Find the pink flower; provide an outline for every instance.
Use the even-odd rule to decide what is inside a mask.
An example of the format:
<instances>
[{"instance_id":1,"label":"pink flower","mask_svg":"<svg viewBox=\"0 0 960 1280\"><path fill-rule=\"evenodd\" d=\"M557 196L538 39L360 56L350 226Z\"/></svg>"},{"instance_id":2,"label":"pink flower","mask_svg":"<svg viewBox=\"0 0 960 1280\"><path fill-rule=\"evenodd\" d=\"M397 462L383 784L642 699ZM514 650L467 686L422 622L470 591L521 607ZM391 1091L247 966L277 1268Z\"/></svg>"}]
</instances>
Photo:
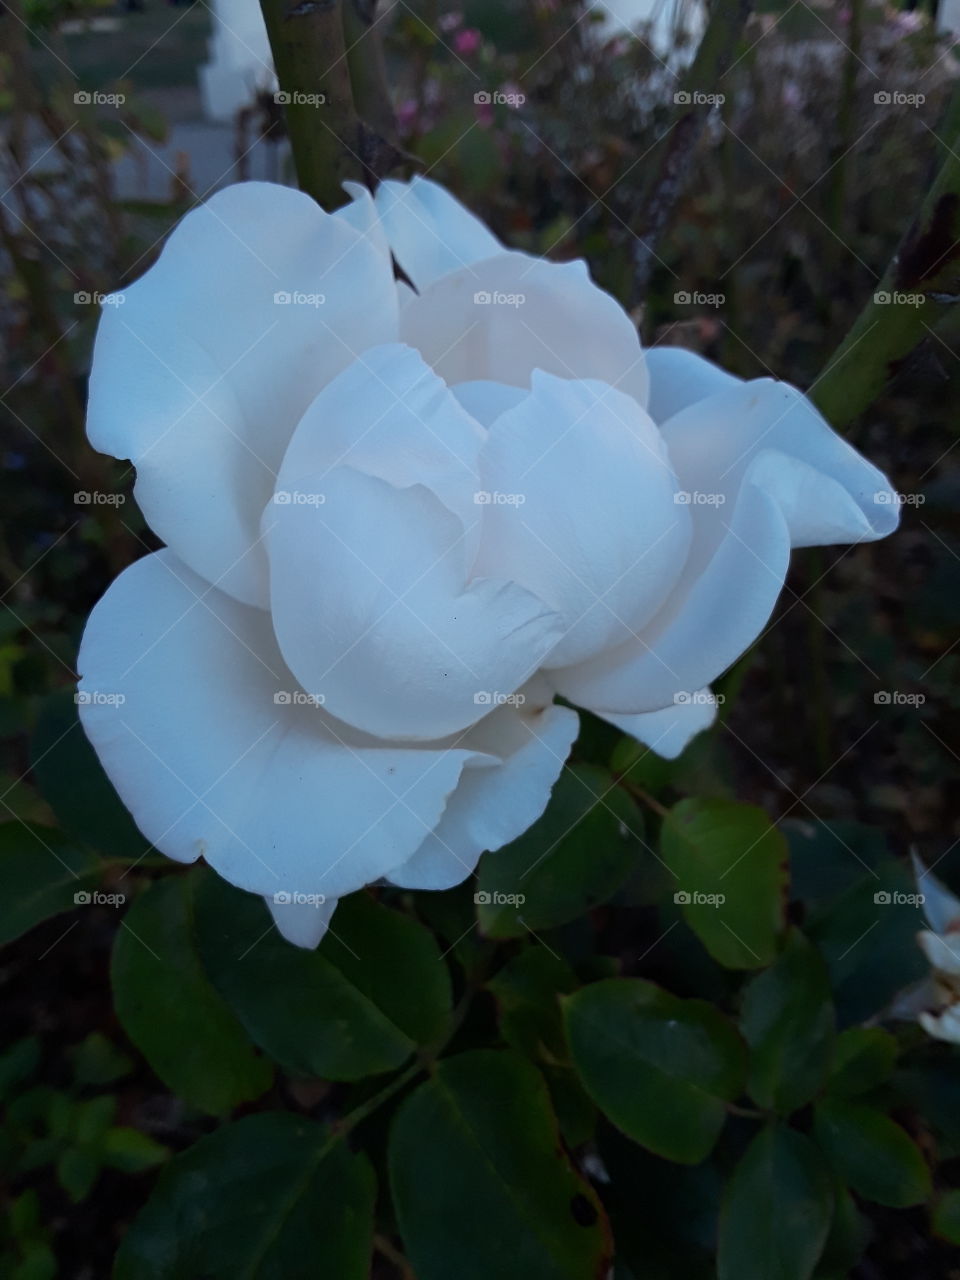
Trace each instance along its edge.
<instances>
[{"instance_id":1,"label":"pink flower","mask_svg":"<svg viewBox=\"0 0 960 1280\"><path fill-rule=\"evenodd\" d=\"M457 53L464 56L471 56L478 51L482 43L481 33L477 29L466 28L456 34L454 41L454 48Z\"/></svg>"},{"instance_id":2,"label":"pink flower","mask_svg":"<svg viewBox=\"0 0 960 1280\"><path fill-rule=\"evenodd\" d=\"M418 115L418 103L412 99L407 99L398 105L396 113L398 125L402 133L407 134L411 133L416 126Z\"/></svg>"}]
</instances>

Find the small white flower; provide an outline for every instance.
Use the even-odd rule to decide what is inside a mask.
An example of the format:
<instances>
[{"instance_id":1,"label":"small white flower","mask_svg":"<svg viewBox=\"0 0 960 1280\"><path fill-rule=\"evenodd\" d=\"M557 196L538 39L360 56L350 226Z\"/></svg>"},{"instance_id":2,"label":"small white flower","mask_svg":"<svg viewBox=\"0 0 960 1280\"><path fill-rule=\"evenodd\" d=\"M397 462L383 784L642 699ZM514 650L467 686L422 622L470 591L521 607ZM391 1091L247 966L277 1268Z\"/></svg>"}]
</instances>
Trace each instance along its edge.
<instances>
[{"instance_id":1,"label":"small white flower","mask_svg":"<svg viewBox=\"0 0 960 1280\"><path fill-rule=\"evenodd\" d=\"M919 932L918 941L933 969L930 982L924 985L926 1002L931 1007L918 1013L919 1024L933 1037L960 1045L960 901L926 868L915 854L913 859L918 888L924 896L923 909L930 929Z\"/></svg>"},{"instance_id":2,"label":"small white flower","mask_svg":"<svg viewBox=\"0 0 960 1280\"><path fill-rule=\"evenodd\" d=\"M186 863L202 855L228 881L265 897L286 937L316 946L338 897L383 877L403 887L444 889L468 877L482 852L511 842L541 814L578 728L576 712L553 703L557 692L673 757L717 712L706 687L760 635L783 584L791 546L876 539L895 528L899 511L884 477L834 434L798 390L767 378L744 383L682 349L641 350L634 323L578 262L560 265L509 250L436 183L382 182L376 197L350 186L353 203L331 216L298 191L259 182L228 187L182 220L155 265L100 320L90 385L88 433L96 449L136 463L138 503L166 548L126 569L92 613L81 648L82 689L122 693L122 703L82 702L82 721L111 779L146 836L164 853ZM476 294L523 296L524 306L475 306ZM324 306L275 306L276 295L324 297ZM677 504L677 492L721 494L723 502ZM394 281L393 253L413 287ZM477 503L477 493L517 498Z\"/></svg>"}]
</instances>

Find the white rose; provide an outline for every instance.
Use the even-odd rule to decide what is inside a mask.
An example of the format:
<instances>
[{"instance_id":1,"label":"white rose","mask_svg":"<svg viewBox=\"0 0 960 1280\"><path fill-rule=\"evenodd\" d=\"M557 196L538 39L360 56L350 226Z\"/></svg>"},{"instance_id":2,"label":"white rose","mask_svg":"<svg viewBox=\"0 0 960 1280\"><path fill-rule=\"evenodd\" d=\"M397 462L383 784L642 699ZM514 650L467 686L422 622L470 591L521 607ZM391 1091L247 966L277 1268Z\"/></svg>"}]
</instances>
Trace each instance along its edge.
<instances>
[{"instance_id":1,"label":"white rose","mask_svg":"<svg viewBox=\"0 0 960 1280\"><path fill-rule=\"evenodd\" d=\"M138 501L165 548L125 570L93 612L80 649L81 689L122 693L118 704L82 703L83 724L120 795L153 845L180 862L202 857L230 882L265 896L284 935L303 946L318 943L338 897L383 877L405 887L445 889L471 874L481 853L515 839L541 814L577 731L577 714L552 702L557 691L671 756L716 714L705 688L756 639L771 614L793 546L880 538L897 524L886 479L836 436L799 391L768 379L743 383L681 349L641 350L633 323L578 262L559 265L508 250L440 186L421 180L382 183L375 202L359 187L349 207L330 216L297 190L253 182L228 188L183 218L157 262L100 321L90 385L89 434L95 448L136 463ZM391 250L415 288L395 283Z\"/></svg>"}]
</instances>

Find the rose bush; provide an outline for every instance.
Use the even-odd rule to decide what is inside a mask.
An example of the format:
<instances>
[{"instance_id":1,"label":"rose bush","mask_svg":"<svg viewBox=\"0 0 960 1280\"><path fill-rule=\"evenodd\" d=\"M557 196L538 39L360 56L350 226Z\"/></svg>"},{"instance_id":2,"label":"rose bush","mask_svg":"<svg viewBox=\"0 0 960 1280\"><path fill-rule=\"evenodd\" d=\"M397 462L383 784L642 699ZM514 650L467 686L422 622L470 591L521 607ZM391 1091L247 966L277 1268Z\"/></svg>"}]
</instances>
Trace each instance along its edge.
<instances>
[{"instance_id":1,"label":"rose bush","mask_svg":"<svg viewBox=\"0 0 960 1280\"><path fill-rule=\"evenodd\" d=\"M202 857L231 883L265 897L284 936L305 947L319 942L338 898L382 877L407 888L445 889L470 875L481 853L511 842L541 814L578 730L578 717L557 696L600 715L670 757L716 714L707 686L761 634L783 584L791 547L876 539L896 527L898 505L886 479L833 432L798 390L768 378L744 383L680 348L641 350L634 324L578 262L556 264L507 249L440 186L421 179L350 191L352 204L332 215L295 190L260 183L231 186L185 217L152 267L100 321L90 385L88 433L95 448L136 464L138 503L166 548L128 567L91 614L79 657L82 722L118 792L153 845L183 863Z\"/></svg>"}]
</instances>

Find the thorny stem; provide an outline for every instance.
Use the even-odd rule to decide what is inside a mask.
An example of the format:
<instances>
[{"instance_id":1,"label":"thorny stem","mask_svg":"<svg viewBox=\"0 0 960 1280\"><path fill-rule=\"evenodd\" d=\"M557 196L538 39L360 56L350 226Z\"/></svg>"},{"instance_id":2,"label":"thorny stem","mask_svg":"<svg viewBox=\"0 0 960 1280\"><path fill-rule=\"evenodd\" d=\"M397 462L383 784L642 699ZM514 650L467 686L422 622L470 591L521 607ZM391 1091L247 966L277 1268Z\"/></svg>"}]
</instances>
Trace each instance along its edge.
<instances>
[{"instance_id":1,"label":"thorny stem","mask_svg":"<svg viewBox=\"0 0 960 1280\"><path fill-rule=\"evenodd\" d=\"M363 168L360 158L360 127L353 96L341 12L341 0L260 0L281 92L286 95L285 112L299 186L329 211L347 202L342 186L345 179L362 180Z\"/></svg>"},{"instance_id":2,"label":"thorny stem","mask_svg":"<svg viewBox=\"0 0 960 1280\"><path fill-rule=\"evenodd\" d=\"M299 186L328 211L343 205L347 198L341 186L345 180L365 181L371 186L390 171L402 157L393 140L393 115L387 88L379 31L375 18L376 0L261 0L285 113Z\"/></svg>"},{"instance_id":3,"label":"thorny stem","mask_svg":"<svg viewBox=\"0 0 960 1280\"><path fill-rule=\"evenodd\" d=\"M945 318L960 299L960 134L960 86L956 86L937 139L948 152L940 170L874 294L812 388L810 396L833 427L843 428L868 408L917 345Z\"/></svg>"},{"instance_id":4,"label":"thorny stem","mask_svg":"<svg viewBox=\"0 0 960 1280\"><path fill-rule=\"evenodd\" d=\"M686 184L697 147L713 109L711 103L697 100L720 93L722 79L734 62L743 29L753 7L753 0L728 0L722 4L715 5L694 61L680 83L687 100L681 98L678 115L662 142L653 169L653 177L639 203L646 220L639 232L635 263L634 302L642 302L656 258L656 250Z\"/></svg>"}]
</instances>

